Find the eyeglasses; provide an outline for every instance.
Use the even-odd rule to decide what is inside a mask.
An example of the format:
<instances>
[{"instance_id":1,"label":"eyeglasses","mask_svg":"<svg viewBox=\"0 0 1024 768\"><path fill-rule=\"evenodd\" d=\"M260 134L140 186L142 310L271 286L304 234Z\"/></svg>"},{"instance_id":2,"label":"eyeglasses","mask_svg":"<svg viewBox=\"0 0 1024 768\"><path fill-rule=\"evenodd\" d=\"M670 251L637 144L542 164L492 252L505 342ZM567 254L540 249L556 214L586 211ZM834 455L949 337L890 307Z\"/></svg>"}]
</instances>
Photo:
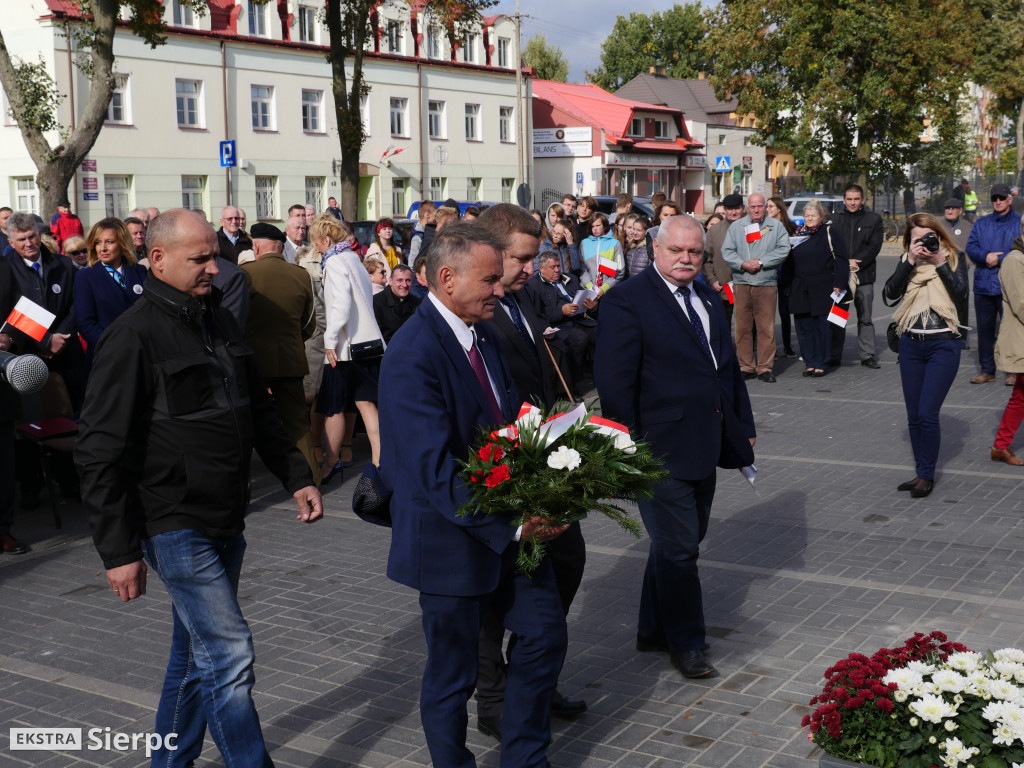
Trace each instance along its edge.
<instances>
[{"instance_id":1,"label":"eyeglasses","mask_svg":"<svg viewBox=\"0 0 1024 768\"><path fill-rule=\"evenodd\" d=\"M86 255L89 251L86 249L77 249L75 250L71 250L70 253L71 256Z\"/></svg>"},{"instance_id":2,"label":"eyeglasses","mask_svg":"<svg viewBox=\"0 0 1024 768\"><path fill-rule=\"evenodd\" d=\"M1009 197L1005 195L995 195L991 196L991 202L1000 201L1005 201Z\"/></svg>"}]
</instances>

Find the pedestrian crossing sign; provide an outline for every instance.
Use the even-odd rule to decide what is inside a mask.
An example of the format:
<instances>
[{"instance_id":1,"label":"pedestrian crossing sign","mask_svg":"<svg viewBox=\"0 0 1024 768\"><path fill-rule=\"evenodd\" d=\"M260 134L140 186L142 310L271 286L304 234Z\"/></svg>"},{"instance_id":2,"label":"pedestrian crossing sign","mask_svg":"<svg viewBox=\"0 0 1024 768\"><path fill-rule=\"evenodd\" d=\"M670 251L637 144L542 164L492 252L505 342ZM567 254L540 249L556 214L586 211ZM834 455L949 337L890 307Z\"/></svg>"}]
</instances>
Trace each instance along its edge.
<instances>
[{"instance_id":1,"label":"pedestrian crossing sign","mask_svg":"<svg viewBox=\"0 0 1024 768\"><path fill-rule=\"evenodd\" d=\"M731 156L716 156L715 171L718 172L731 172Z\"/></svg>"}]
</instances>

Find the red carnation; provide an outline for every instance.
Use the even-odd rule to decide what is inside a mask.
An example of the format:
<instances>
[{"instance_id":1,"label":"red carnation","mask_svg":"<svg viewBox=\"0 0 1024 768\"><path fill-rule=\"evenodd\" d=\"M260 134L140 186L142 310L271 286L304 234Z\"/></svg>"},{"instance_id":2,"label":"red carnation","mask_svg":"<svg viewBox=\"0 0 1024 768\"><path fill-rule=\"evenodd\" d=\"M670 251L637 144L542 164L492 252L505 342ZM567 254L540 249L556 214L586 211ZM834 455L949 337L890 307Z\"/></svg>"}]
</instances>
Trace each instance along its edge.
<instances>
[{"instance_id":1,"label":"red carnation","mask_svg":"<svg viewBox=\"0 0 1024 768\"><path fill-rule=\"evenodd\" d=\"M495 443L489 443L480 448L478 454L479 458L484 461L490 463L500 461L503 455L503 449Z\"/></svg>"},{"instance_id":2,"label":"red carnation","mask_svg":"<svg viewBox=\"0 0 1024 768\"><path fill-rule=\"evenodd\" d=\"M502 483L510 479L510 473L508 467L504 465L499 465L491 470L486 479L485 483L488 488L493 488Z\"/></svg>"}]
</instances>

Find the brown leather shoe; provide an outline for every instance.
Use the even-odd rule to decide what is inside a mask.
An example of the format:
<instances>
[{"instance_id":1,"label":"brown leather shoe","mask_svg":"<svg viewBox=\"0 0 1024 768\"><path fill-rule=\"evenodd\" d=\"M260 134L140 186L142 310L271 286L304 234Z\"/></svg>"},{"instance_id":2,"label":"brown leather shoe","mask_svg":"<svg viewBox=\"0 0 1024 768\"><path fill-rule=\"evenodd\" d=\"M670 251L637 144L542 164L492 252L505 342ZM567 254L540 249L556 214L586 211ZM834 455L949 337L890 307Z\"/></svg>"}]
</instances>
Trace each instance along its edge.
<instances>
[{"instance_id":1,"label":"brown leather shoe","mask_svg":"<svg viewBox=\"0 0 1024 768\"><path fill-rule=\"evenodd\" d=\"M4 554L22 554L28 551L27 546L9 534L0 534L0 551Z\"/></svg>"},{"instance_id":2,"label":"brown leather shoe","mask_svg":"<svg viewBox=\"0 0 1024 768\"><path fill-rule=\"evenodd\" d=\"M1012 450L1013 449L1003 449L1001 450L993 448L991 451L991 459L994 461L1001 461L1013 466L1024 466L1024 460L1016 456Z\"/></svg>"},{"instance_id":3,"label":"brown leather shoe","mask_svg":"<svg viewBox=\"0 0 1024 768\"><path fill-rule=\"evenodd\" d=\"M976 376L970 379L970 383L975 384L991 383L995 381L995 377L993 374L981 373Z\"/></svg>"},{"instance_id":4,"label":"brown leather shoe","mask_svg":"<svg viewBox=\"0 0 1024 768\"><path fill-rule=\"evenodd\" d=\"M1010 373L1012 374L1008 374L1004 382L1005 386L1013 387L1016 383L1017 379L1017 374Z\"/></svg>"}]
</instances>

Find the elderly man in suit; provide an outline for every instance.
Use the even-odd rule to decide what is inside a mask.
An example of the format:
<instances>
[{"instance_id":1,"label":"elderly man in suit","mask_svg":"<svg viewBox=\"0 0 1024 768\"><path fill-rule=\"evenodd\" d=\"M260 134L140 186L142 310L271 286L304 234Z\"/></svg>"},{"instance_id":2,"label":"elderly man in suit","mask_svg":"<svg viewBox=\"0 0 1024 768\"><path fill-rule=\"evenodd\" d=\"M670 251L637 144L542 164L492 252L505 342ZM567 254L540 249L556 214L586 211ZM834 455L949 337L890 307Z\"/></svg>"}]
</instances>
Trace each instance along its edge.
<instances>
[{"instance_id":1,"label":"elderly man in suit","mask_svg":"<svg viewBox=\"0 0 1024 768\"><path fill-rule=\"evenodd\" d=\"M653 499L639 503L640 511L651 542L641 595L637 649L669 651L673 665L686 677L701 677L715 672L704 656L706 642L701 589L697 566L699 545L707 530L716 480L716 466L735 469L753 463L754 423L749 400L721 302L713 290L694 280L703 267L704 233L698 221L681 214L663 222L654 245L655 260L644 272L614 289L603 299L595 361L595 376L604 416L628 425L637 437L649 441L655 454L664 456L670 478L657 486Z\"/></svg>"},{"instance_id":2,"label":"elderly man in suit","mask_svg":"<svg viewBox=\"0 0 1024 768\"><path fill-rule=\"evenodd\" d=\"M286 431L306 458L318 487L320 480L320 467L315 455L310 419L303 386L303 378L309 372L304 343L317 329L311 278L304 268L285 262L282 253L286 236L275 226L261 222L252 226L252 237L255 260L240 267L249 283L251 309L245 327L246 343L253 349L256 363L261 375L272 393Z\"/></svg>"},{"instance_id":3,"label":"elderly man in suit","mask_svg":"<svg viewBox=\"0 0 1024 768\"><path fill-rule=\"evenodd\" d=\"M237 264L239 255L243 252L252 249L252 242L241 227L241 213L239 209L233 206L227 206L222 211L220 220L221 228L217 231L218 243L221 257L232 264Z\"/></svg>"},{"instance_id":4,"label":"elderly man in suit","mask_svg":"<svg viewBox=\"0 0 1024 768\"><path fill-rule=\"evenodd\" d=\"M503 722L502 765L523 768L547 768L546 750L550 740L550 704L566 649L566 626L549 558L528 578L516 570L517 540L527 537L548 541L564 531L564 527L549 527L543 518L532 518L517 529L507 519L479 513L463 518L456 513L472 496L461 479L458 460L467 458L481 428L492 429L512 421L520 402L495 330L489 323L504 292L501 282L506 242L477 223L452 223L433 239L425 266L430 292L415 315L396 333L384 356L380 378L381 473L394 492L390 506L393 524L387 576L418 591L428 652L420 699L421 718L431 761L440 768L475 768L475 758L466 747L467 703L477 681L477 651L484 612L492 611L519 639L510 656L505 698L506 710L515 714ZM416 397L408 397L410 381L418 386Z\"/></svg>"}]
</instances>

